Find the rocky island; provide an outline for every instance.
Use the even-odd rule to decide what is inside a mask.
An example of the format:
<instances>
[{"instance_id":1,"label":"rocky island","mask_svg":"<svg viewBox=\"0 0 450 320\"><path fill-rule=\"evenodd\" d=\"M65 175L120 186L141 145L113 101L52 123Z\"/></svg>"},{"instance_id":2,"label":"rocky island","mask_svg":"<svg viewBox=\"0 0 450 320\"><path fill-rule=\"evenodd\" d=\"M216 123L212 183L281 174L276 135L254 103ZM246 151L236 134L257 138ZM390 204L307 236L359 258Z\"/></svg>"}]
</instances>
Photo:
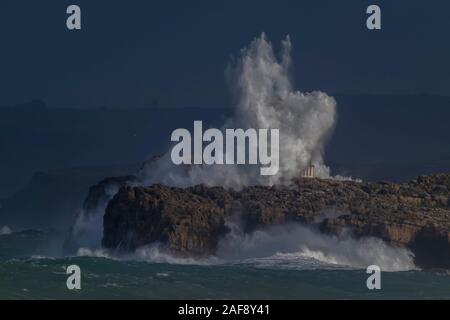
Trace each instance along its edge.
<instances>
[{"instance_id":1,"label":"rocky island","mask_svg":"<svg viewBox=\"0 0 450 320\"><path fill-rule=\"evenodd\" d=\"M359 182L301 178L293 180L291 185L271 187L256 186L237 191L227 190L221 187L196 186L188 188L178 188L156 185L145 187L130 186L122 181L118 192L107 205L104 217L102 247L131 251L141 246L157 242L163 243L174 253L185 256L205 256L215 254L219 239L229 232L225 222L232 216L239 215L245 232L251 233L256 230L291 222L310 225L323 233L333 235L349 232L356 238L370 236L380 238L392 245L406 247L415 255L414 263L422 269L450 269L450 174L437 174L429 176L422 176L412 181L404 183L372 182Z\"/></svg>"}]
</instances>

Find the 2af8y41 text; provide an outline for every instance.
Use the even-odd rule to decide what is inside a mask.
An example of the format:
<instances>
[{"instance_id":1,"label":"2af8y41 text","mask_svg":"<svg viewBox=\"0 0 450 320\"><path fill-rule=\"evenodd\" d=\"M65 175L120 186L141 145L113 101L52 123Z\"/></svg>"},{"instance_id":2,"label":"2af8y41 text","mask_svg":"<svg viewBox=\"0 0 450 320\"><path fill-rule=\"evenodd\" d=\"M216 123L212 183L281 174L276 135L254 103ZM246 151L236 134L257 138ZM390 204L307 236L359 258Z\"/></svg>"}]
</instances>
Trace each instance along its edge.
<instances>
[{"instance_id":1,"label":"2af8y41 text","mask_svg":"<svg viewBox=\"0 0 450 320\"><path fill-rule=\"evenodd\" d=\"M178 315L192 315L203 316L207 318L214 315L230 316L239 315L270 315L270 305L265 305L235 304L224 304L219 307L209 306L194 306L187 304L178 308Z\"/></svg>"}]
</instances>

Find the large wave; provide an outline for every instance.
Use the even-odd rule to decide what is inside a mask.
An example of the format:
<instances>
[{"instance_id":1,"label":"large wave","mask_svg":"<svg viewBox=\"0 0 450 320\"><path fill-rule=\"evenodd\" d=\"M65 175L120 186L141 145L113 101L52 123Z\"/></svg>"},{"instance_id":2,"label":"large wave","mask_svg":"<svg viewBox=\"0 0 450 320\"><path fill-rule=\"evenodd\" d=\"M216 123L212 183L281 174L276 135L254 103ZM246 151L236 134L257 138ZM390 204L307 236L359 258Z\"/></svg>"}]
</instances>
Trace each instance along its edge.
<instances>
[{"instance_id":1,"label":"large wave","mask_svg":"<svg viewBox=\"0 0 450 320\"><path fill-rule=\"evenodd\" d=\"M287 224L289 225L276 226L249 234L242 232L238 226L234 225L231 232L220 242L218 250L218 257L230 261L245 261L268 267L275 266L290 268L321 267L319 268L334 267L366 268L370 265L378 265L384 271L404 271L414 269L413 254L405 248L392 247L380 239L370 237L355 239L349 233L339 236L331 236L320 233L313 228L297 224Z\"/></svg>"},{"instance_id":2,"label":"large wave","mask_svg":"<svg viewBox=\"0 0 450 320\"><path fill-rule=\"evenodd\" d=\"M258 167L249 165L177 166L172 163L169 153L155 161L147 162L137 174L138 179L129 183L137 185L150 185L159 183L171 186L186 187L200 184L237 189L251 185L271 185L285 183L300 174L303 169L312 164L316 166L316 174L320 177L329 177L329 168L323 164L323 151L325 142L333 129L336 116L336 104L333 98L322 92L303 93L294 90L291 76L291 52L292 46L288 36L283 42L280 57L276 55L271 44L263 33L259 38L254 39L247 48L242 49L238 59L232 59L226 71L226 75L236 101L234 116L224 124L224 128L233 128L280 129L279 172L273 176L261 176ZM82 211L79 215L73 230L73 237L81 244L95 243L99 246L101 242L103 217L107 202L98 203L98 208ZM118 190L112 182L110 190L105 190L105 199L110 200Z\"/></svg>"},{"instance_id":3,"label":"large wave","mask_svg":"<svg viewBox=\"0 0 450 320\"><path fill-rule=\"evenodd\" d=\"M280 135L279 160L279 172L273 176L261 176L258 167L246 165L180 166L173 165L169 153L154 163L149 163L138 175L144 185L159 183L167 185L183 187L200 184L238 189L251 185L273 185L288 182L302 172L308 166L315 165L318 177L329 177L329 170L324 165L323 156L324 144L334 128L336 113L336 103L333 98L320 91L305 93L294 90L293 82L290 76L292 67L291 58L291 42L288 36L283 42L280 57L276 55L271 44L263 33L259 38L254 39L247 48L242 49L238 59L232 59L226 72L235 100L234 116L225 123L222 129L231 128L279 129Z\"/></svg>"},{"instance_id":4,"label":"large wave","mask_svg":"<svg viewBox=\"0 0 450 320\"><path fill-rule=\"evenodd\" d=\"M348 233L338 237L321 234L312 228L297 224L276 226L249 234L242 232L237 224L231 224L232 231L219 242L216 255L202 258L182 257L172 254L163 244L154 244L138 248L135 253L125 254L115 254L110 251L101 249L93 250L82 248L77 253L82 256L100 257L124 260L136 260L154 263L162 263L190 265L217 265L242 264L271 269L292 269L296 270L315 269L364 269L371 265L377 265L385 272L416 270L413 260L413 254L407 249L390 246L380 239L370 237L358 239L354 239Z\"/></svg>"},{"instance_id":5,"label":"large wave","mask_svg":"<svg viewBox=\"0 0 450 320\"><path fill-rule=\"evenodd\" d=\"M311 164L315 165L317 176L325 178L329 178L329 170L324 164L323 154L325 142L333 130L336 117L336 103L333 98L322 92L303 93L295 90L291 77L292 69L291 53L292 47L289 36L282 42L280 56L276 55L271 44L263 33L259 38L254 39L247 48L242 49L238 58L231 61L226 72L235 100L235 115L225 123L223 128L274 128L280 130L280 163L278 175L272 176L261 176L258 168L254 166L234 166L226 165L204 166L177 166L172 163L169 153L155 161L147 163L139 173L138 179L132 183L139 185L148 185L159 183L171 186L185 187L200 184L237 189L251 185L276 185L288 182ZM402 270L412 268L412 261L407 251L391 248L382 242L374 239L357 240L333 238L315 233L305 227L295 226L284 226L256 232L250 235L246 235L236 229L220 242L217 256L199 260L174 257L161 244L153 244L140 249L128 258L157 262L180 263L215 263L219 262L240 263L251 261L266 264L272 261L279 266L288 261L290 265L303 268L308 265L361 267L376 263L385 269L394 270ZM102 219L107 203L101 202L97 210L80 216L74 229L76 233L96 242L99 248L102 231ZM87 246L91 249L79 249L80 255L107 256L110 254L103 250L95 250L96 246ZM110 189L106 198L111 199L113 194ZM81 241L78 243L88 243L92 241Z\"/></svg>"}]
</instances>

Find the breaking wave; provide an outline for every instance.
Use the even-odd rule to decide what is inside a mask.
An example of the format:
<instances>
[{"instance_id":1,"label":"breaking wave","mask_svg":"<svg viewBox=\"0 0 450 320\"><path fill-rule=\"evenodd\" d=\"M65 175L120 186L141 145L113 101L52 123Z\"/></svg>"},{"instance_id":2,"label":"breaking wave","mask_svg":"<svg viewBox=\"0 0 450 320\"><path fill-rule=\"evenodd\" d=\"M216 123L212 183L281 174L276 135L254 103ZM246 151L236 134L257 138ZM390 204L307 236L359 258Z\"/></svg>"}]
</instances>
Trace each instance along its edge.
<instances>
[{"instance_id":1,"label":"breaking wave","mask_svg":"<svg viewBox=\"0 0 450 320\"><path fill-rule=\"evenodd\" d=\"M201 184L209 186L221 186L238 190L248 185L275 185L288 183L310 165L315 165L317 177L330 178L330 170L324 163L323 155L325 143L334 129L336 117L336 103L333 97L319 91L305 93L295 90L291 75L292 67L291 54L292 46L289 36L282 42L280 55L276 54L266 36L262 34L259 38L254 39L247 48L242 49L238 58L231 61L226 71L235 101L235 115L225 123L223 128L274 128L280 130L280 162L278 175L261 177L259 167L246 165L178 166L173 164L168 153L156 161L146 163L138 174L137 180L129 184L142 185L151 185L157 183L173 186L184 187ZM81 212L73 229L73 237L81 247L96 248L100 247L103 225L103 215L108 202L119 189L112 185L109 191L105 189L105 195L95 208ZM141 251L141 258L155 260L171 260L157 247L151 247ZM332 262L353 264L353 261L346 261L344 254L333 257L327 254L325 259L318 252L314 258L319 261L328 259ZM343 180L348 179L339 175L336 179ZM258 232L253 237L261 236ZM240 240L251 241L252 238ZM303 248L304 255L308 252ZM242 254L245 248L241 247Z\"/></svg>"},{"instance_id":2,"label":"breaking wave","mask_svg":"<svg viewBox=\"0 0 450 320\"><path fill-rule=\"evenodd\" d=\"M247 48L242 49L238 59L232 59L226 71L235 101L234 116L225 123L223 128L234 128L279 129L280 135L279 162L279 173L273 176L260 176L259 168L249 165L232 166L228 165L198 166L187 167L173 165L169 153L154 163L148 163L138 175L143 185L161 183L166 185L183 187L201 184L209 186L220 186L236 189L251 185L271 185L288 183L304 169L313 164L316 168L317 176L325 178L330 177L329 168L324 165L323 155L325 143L334 128L336 116L336 103L334 99L323 92L318 91L307 93L296 91L290 76L292 67L291 58L291 42L288 36L282 43L282 48L279 56L276 55L271 44L263 33L259 38L254 39Z\"/></svg>"},{"instance_id":3,"label":"breaking wave","mask_svg":"<svg viewBox=\"0 0 450 320\"><path fill-rule=\"evenodd\" d=\"M357 239L345 234L338 237L321 234L312 228L295 224L272 227L249 234L244 234L237 225L232 225L232 231L218 243L217 255L204 258L186 258L173 255L161 243L138 248L134 254L115 254L103 249L93 250L83 248L78 251L78 255L83 256L98 257L125 260L147 261L153 263L162 263L190 265L213 265L242 264L271 269L292 269L296 270L315 269L364 269L371 265L378 265L384 271L405 271L417 269L413 261L413 255L408 249L392 247L379 239L370 237Z\"/></svg>"},{"instance_id":4,"label":"breaking wave","mask_svg":"<svg viewBox=\"0 0 450 320\"><path fill-rule=\"evenodd\" d=\"M302 225L293 224L273 227L262 231L257 231L251 234L245 234L235 227L219 245L218 256L231 261L235 260L248 261L268 266L273 265L283 266L289 268L295 268L304 264L315 267L335 267L366 268L370 265L378 265L383 271L405 271L415 269L412 253L406 249L392 247L379 239L370 237L354 239L348 233L338 237L321 234L313 229Z\"/></svg>"}]
</instances>

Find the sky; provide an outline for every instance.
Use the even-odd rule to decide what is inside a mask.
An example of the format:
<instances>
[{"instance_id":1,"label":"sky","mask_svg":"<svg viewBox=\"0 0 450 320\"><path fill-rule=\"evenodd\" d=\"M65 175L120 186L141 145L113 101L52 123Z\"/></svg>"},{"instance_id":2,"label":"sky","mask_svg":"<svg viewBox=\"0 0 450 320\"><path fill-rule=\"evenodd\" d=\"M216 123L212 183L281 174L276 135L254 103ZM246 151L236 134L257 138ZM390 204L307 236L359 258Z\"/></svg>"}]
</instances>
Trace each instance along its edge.
<instances>
[{"instance_id":1,"label":"sky","mask_svg":"<svg viewBox=\"0 0 450 320\"><path fill-rule=\"evenodd\" d=\"M427 94L450 95L450 2L442 0L423 1L413 0L379 1L349 0L344 1L308 0L189 1L49 0L32 1L16 0L1 0L0 5L0 105L12 105L40 98L53 107L87 108L104 106L113 107L137 107L157 105L164 107L225 107L230 103L229 92L224 73L231 57L264 31L276 48L286 35L290 35L293 46L294 77L297 89L302 91L321 90L331 94L345 93L356 94ZM66 27L66 8L71 4L80 5L82 14L82 31L69 31ZM380 5L382 14L382 30L370 31L366 28L366 8L371 4Z\"/></svg>"}]
</instances>

